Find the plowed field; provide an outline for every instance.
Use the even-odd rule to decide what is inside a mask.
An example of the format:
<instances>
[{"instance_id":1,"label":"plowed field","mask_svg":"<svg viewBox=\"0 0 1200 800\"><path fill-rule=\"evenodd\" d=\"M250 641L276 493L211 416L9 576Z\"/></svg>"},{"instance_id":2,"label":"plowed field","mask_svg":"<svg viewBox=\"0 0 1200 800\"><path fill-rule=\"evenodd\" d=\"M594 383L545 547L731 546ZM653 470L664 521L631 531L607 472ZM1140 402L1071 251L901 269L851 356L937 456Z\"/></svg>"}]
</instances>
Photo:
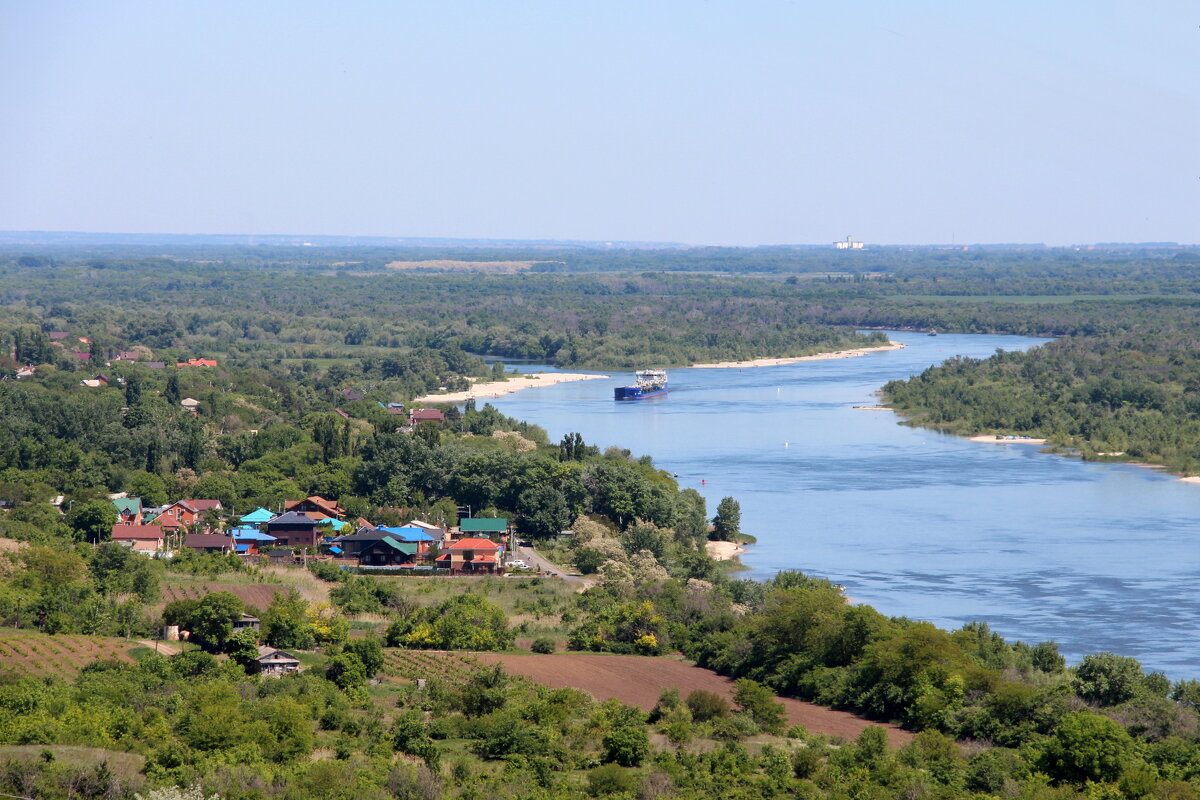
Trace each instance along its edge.
<instances>
[{"instance_id":1,"label":"plowed field","mask_svg":"<svg viewBox=\"0 0 1200 800\"><path fill-rule=\"evenodd\" d=\"M164 585L162 591L164 602L190 598L199 599L207 594L223 591L230 592L238 597L248 606L264 611L270 603L275 594L285 590L284 586L266 584L200 583L191 583L176 585Z\"/></svg>"},{"instance_id":2,"label":"plowed field","mask_svg":"<svg viewBox=\"0 0 1200 800\"><path fill-rule=\"evenodd\" d=\"M128 652L136 643L117 638L70 635L52 635L31 634L27 635L0 636L0 666L11 667L25 674L36 675L53 674L68 678L76 675L82 667L94 661L104 659L114 659L126 662L134 661Z\"/></svg>"},{"instance_id":3,"label":"plowed field","mask_svg":"<svg viewBox=\"0 0 1200 800\"><path fill-rule=\"evenodd\" d=\"M700 689L712 691L732 699L733 681L707 670L666 658L574 653L535 655L480 653L475 656L482 664L501 663L509 672L526 676L536 682L555 688L577 688L587 691L600 700L613 698L648 711L654 707L663 689L675 686L685 698L691 690ZM884 727L891 745L896 748L911 741L913 734L899 728L869 721L851 714L788 698L777 698L786 706L789 724L803 725L809 732L854 739L869 725Z\"/></svg>"}]
</instances>

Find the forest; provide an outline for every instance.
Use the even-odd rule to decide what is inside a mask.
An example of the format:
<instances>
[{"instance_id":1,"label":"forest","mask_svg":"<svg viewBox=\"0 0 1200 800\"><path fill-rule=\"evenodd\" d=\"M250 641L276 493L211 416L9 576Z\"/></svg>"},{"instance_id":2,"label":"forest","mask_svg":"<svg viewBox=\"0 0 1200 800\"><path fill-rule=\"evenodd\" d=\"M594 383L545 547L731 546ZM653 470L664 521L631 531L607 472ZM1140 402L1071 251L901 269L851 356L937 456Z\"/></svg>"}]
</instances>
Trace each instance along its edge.
<instances>
[{"instance_id":1,"label":"forest","mask_svg":"<svg viewBox=\"0 0 1200 800\"><path fill-rule=\"evenodd\" d=\"M601 370L808 353L886 342L882 328L1023 333L1055 337L1029 352L951 361L883 389L910 422L967 433L993 430L1042 436L1091 458L1156 460L1184 473L1200 469L1196 322L1200 259L1181 249L918 251L839 253L817 249L556 251L192 247L164 255L110 247L9 249L0 261L0 705L0 792L21 797L264 800L279 798L1022 798L1200 798L1200 682L1150 673L1124 655L1096 652L1069 666L1052 642L1007 642L979 622L951 631L847 601L829 581L792 572L755 582L707 556L706 541L740 537L735 499L710 502L653 465L652 455L590 445L574 434L553 442L542 429L483 406L445 407L445 422L407 426L395 412L426 392L504 376L506 358ZM172 559L147 558L111 541L112 493L129 493L157 506L181 497L214 498L234 516L318 494L377 524L452 523L467 505L476 516L502 517L583 583L526 575L501 578L409 578L349 573L322 561L281 566L183 550ZM563 658L591 654L695 667L732 679L727 692L665 686L653 705L597 698L580 688L550 688L489 657ZM399 259L518 260L563 261L514 276L395 272L386 265ZM849 737L790 723L784 697L878 722ZM246 673L258 643L295 652L304 669L277 679ZM165 624L197 633L173 655L154 638ZM245 613L262 620L257 635L234 629Z\"/></svg>"}]
</instances>

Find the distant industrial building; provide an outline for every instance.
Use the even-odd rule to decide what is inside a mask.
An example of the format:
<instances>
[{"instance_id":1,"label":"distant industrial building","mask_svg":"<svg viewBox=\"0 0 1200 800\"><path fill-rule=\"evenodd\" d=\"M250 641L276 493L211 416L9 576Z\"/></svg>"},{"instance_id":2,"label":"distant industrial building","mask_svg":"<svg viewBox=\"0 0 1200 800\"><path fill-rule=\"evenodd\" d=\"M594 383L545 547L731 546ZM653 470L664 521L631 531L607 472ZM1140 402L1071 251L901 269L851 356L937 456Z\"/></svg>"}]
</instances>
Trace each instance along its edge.
<instances>
[{"instance_id":1,"label":"distant industrial building","mask_svg":"<svg viewBox=\"0 0 1200 800\"><path fill-rule=\"evenodd\" d=\"M860 250L864 248L864 243L862 242L853 240L852 236L848 235L844 241L838 241L834 243L836 249L843 250Z\"/></svg>"}]
</instances>

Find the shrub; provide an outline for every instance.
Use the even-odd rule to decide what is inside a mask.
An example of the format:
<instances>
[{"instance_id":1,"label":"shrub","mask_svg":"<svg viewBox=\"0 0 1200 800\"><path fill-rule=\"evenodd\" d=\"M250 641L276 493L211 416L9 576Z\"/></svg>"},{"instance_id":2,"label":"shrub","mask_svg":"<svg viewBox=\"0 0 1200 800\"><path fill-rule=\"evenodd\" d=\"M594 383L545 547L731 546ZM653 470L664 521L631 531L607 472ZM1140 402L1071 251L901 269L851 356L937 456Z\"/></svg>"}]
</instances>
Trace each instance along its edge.
<instances>
[{"instance_id":1,"label":"shrub","mask_svg":"<svg viewBox=\"0 0 1200 800\"><path fill-rule=\"evenodd\" d=\"M645 726L623 726L614 729L604 736L602 743L604 750L604 761L611 762L627 767L633 767L641 765L649 753L649 740Z\"/></svg>"},{"instance_id":2,"label":"shrub","mask_svg":"<svg viewBox=\"0 0 1200 800\"><path fill-rule=\"evenodd\" d=\"M547 654L555 653L556 648L556 643L551 637L537 637L531 644L530 648L534 653Z\"/></svg>"},{"instance_id":3,"label":"shrub","mask_svg":"<svg viewBox=\"0 0 1200 800\"><path fill-rule=\"evenodd\" d=\"M624 793L626 794L634 792L638 784L637 776L614 764L608 764L591 770L587 776L589 794L595 797Z\"/></svg>"},{"instance_id":4,"label":"shrub","mask_svg":"<svg viewBox=\"0 0 1200 800\"><path fill-rule=\"evenodd\" d=\"M692 714L693 720L701 722L716 718L729 716L730 710L729 705L725 698L711 691L700 689L691 691L686 699L686 703Z\"/></svg>"}]
</instances>

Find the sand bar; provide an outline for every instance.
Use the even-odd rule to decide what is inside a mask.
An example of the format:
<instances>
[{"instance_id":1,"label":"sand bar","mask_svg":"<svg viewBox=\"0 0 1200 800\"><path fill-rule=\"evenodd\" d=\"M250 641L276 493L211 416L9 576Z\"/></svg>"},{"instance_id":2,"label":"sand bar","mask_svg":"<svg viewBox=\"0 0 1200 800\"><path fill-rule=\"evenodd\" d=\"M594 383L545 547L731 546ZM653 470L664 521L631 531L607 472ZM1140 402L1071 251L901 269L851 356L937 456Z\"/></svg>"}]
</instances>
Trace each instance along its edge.
<instances>
[{"instance_id":1,"label":"sand bar","mask_svg":"<svg viewBox=\"0 0 1200 800\"><path fill-rule=\"evenodd\" d=\"M474 399L489 399L502 397L524 389L554 385L560 383L598 379L606 379L611 376L600 374L570 373L537 373L512 376L504 381L473 383L468 391L428 395L415 399L413 403L459 403Z\"/></svg>"},{"instance_id":2,"label":"sand bar","mask_svg":"<svg viewBox=\"0 0 1200 800\"><path fill-rule=\"evenodd\" d=\"M890 342L886 345L823 353L806 356L786 358L765 358L743 361L730 361L714 363L693 364L692 368L716 369L773 366L786 365L809 361L841 359L863 356L878 352L896 350L907 346L898 342Z\"/></svg>"},{"instance_id":3,"label":"sand bar","mask_svg":"<svg viewBox=\"0 0 1200 800\"><path fill-rule=\"evenodd\" d=\"M745 548L733 542L721 541L710 541L705 543L706 551L711 558L716 561L724 561L736 559L741 554L746 552Z\"/></svg>"},{"instance_id":4,"label":"sand bar","mask_svg":"<svg viewBox=\"0 0 1200 800\"><path fill-rule=\"evenodd\" d=\"M1179 479L1181 482L1197 484L1200 484L1200 476L1186 476Z\"/></svg>"},{"instance_id":5,"label":"sand bar","mask_svg":"<svg viewBox=\"0 0 1200 800\"><path fill-rule=\"evenodd\" d=\"M1047 443L1045 438L1031 438L1027 437L1019 438L997 438L995 434L982 434L968 437L968 441L1001 444L1032 444L1039 445Z\"/></svg>"}]
</instances>

